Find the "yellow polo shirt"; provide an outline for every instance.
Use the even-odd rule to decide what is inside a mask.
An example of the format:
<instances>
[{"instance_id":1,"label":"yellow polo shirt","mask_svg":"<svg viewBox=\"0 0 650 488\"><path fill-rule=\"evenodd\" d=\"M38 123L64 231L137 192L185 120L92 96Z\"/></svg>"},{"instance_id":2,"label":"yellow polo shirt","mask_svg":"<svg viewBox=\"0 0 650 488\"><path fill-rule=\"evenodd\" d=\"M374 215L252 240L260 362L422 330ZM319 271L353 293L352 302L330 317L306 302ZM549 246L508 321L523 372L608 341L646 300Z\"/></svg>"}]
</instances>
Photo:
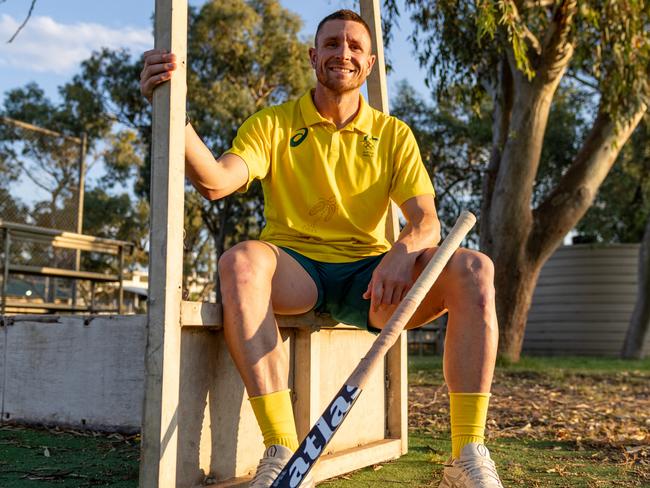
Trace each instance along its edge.
<instances>
[{"instance_id":1,"label":"yellow polo shirt","mask_svg":"<svg viewBox=\"0 0 650 488\"><path fill-rule=\"evenodd\" d=\"M341 130L320 115L313 102L310 91L299 99L259 111L242 124L228 152L241 156L248 168L248 182L242 190L246 190L254 178L261 180L264 195L266 224L259 239L290 248L310 258L325 262L348 262L382 253L391 248L385 234L385 224L391 198L399 205L414 196L434 194L432 183L424 167L415 138L406 124L369 106L361 96L359 114Z\"/></svg>"}]
</instances>

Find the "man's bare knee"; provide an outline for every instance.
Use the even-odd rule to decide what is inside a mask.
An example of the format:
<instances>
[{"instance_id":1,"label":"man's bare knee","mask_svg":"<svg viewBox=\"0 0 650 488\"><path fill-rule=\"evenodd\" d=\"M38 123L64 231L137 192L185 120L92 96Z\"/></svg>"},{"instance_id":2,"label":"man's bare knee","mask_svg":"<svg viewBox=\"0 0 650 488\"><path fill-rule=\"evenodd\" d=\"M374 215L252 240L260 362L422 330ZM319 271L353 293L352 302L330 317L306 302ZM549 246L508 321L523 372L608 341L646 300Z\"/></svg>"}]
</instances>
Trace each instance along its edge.
<instances>
[{"instance_id":1,"label":"man's bare knee","mask_svg":"<svg viewBox=\"0 0 650 488\"><path fill-rule=\"evenodd\" d=\"M470 299L473 305L484 309L492 307L494 300L494 266L492 260L486 255L476 251L465 249L460 249L452 258L449 265L449 271L452 282L455 286L452 287L458 300L465 302Z\"/></svg>"},{"instance_id":2,"label":"man's bare knee","mask_svg":"<svg viewBox=\"0 0 650 488\"><path fill-rule=\"evenodd\" d=\"M234 246L225 252L220 258L218 264L218 268L222 289L222 293L225 297L224 291L238 289L248 286L258 286L265 283L271 284L275 262L274 256L264 244L253 241L245 241Z\"/></svg>"}]
</instances>

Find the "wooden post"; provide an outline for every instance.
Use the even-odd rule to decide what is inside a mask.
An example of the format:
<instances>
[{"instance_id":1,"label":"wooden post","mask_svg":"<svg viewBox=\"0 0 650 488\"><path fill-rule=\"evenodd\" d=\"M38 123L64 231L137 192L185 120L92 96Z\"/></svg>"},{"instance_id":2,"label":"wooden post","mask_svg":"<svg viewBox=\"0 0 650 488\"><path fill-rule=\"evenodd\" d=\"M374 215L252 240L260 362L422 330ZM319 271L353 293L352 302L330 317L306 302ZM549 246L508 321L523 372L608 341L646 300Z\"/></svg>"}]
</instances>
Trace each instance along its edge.
<instances>
[{"instance_id":1,"label":"wooden post","mask_svg":"<svg viewBox=\"0 0 650 488\"><path fill-rule=\"evenodd\" d=\"M76 233L81 234L83 231L83 215L85 184L85 162L87 146L87 134L83 132L80 142L78 176L77 199L77 210ZM72 305L77 306L78 286L78 280L73 280L72 289ZM75 265L74 270L79 272L80 268L81 251L78 248L75 253Z\"/></svg>"},{"instance_id":2,"label":"wooden post","mask_svg":"<svg viewBox=\"0 0 650 488\"><path fill-rule=\"evenodd\" d=\"M395 345L386 356L386 377L387 381L386 398L387 417L386 421L387 437L401 440L403 454L407 452L408 446L408 436L407 415L408 411L407 356L407 339L405 330ZM373 69L367 81L369 104L375 108L389 114L387 86L379 0L360 0L360 14L370 27L372 36L372 49L377 58ZM388 215L386 233L389 240L394 243L399 234L399 226L398 209L396 203L391 203L391 211Z\"/></svg>"},{"instance_id":3,"label":"wooden post","mask_svg":"<svg viewBox=\"0 0 650 488\"><path fill-rule=\"evenodd\" d=\"M140 488L175 488L177 473L179 384L181 340L180 312L182 285L182 247L184 187L184 133L186 80L187 0L156 0L155 17L155 46L176 54L178 67L171 80L154 90L151 186L151 226L149 282L148 330L145 365L145 399L143 416L140 479Z\"/></svg>"},{"instance_id":4,"label":"wooden post","mask_svg":"<svg viewBox=\"0 0 650 488\"><path fill-rule=\"evenodd\" d=\"M123 284L124 278L124 246L120 244L118 254L118 270L119 284L118 291L117 304L118 314L123 314L123 307L124 293L123 295L124 288Z\"/></svg>"},{"instance_id":5,"label":"wooden post","mask_svg":"<svg viewBox=\"0 0 650 488\"><path fill-rule=\"evenodd\" d=\"M1 295L2 302L1 305L0 315L4 316L6 307L7 296L9 275L10 252L11 250L11 234L9 229L5 228L4 231L4 246L3 269L3 277Z\"/></svg>"}]
</instances>

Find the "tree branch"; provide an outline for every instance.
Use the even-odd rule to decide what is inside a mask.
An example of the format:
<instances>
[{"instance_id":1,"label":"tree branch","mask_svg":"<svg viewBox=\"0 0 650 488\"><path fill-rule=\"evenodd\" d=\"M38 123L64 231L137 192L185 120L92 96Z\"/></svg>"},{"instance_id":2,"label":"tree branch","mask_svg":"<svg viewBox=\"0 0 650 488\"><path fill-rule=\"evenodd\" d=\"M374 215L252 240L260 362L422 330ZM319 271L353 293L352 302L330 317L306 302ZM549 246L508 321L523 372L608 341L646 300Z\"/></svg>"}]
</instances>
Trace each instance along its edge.
<instances>
[{"instance_id":1,"label":"tree branch","mask_svg":"<svg viewBox=\"0 0 650 488\"><path fill-rule=\"evenodd\" d=\"M546 79L544 81L556 80L567 66L570 59L573 54L573 46L569 40L569 37L573 22L573 17L577 9L577 0L562 0L555 8L553 12L551 21L543 43L542 50L543 50L539 72L544 74Z\"/></svg>"},{"instance_id":2,"label":"tree branch","mask_svg":"<svg viewBox=\"0 0 650 488\"><path fill-rule=\"evenodd\" d=\"M599 111L591 130L569 169L560 180L555 188L533 213L534 218L533 229L530 235L528 249L532 260L546 259L569 231L580 220L591 205L598 190L614 163L622 147L629 138L647 110L647 106L643 105L618 125L610 118L609 114Z\"/></svg>"},{"instance_id":3,"label":"tree branch","mask_svg":"<svg viewBox=\"0 0 650 488\"><path fill-rule=\"evenodd\" d=\"M30 18L34 9L36 1L37 0L32 0L27 16L23 22L12 36L7 42L7 43L11 43L17 36L24 27Z\"/></svg>"},{"instance_id":4,"label":"tree branch","mask_svg":"<svg viewBox=\"0 0 650 488\"><path fill-rule=\"evenodd\" d=\"M483 180L481 214L481 220L487 224L490 219L492 200L503 151L508 135L513 104L514 90L511 67L506 59L502 59L499 64L498 76L492 96L494 103L492 147L489 164ZM480 240L480 248L488 253L491 247L492 239L488 224L481 229Z\"/></svg>"},{"instance_id":5,"label":"tree branch","mask_svg":"<svg viewBox=\"0 0 650 488\"><path fill-rule=\"evenodd\" d=\"M593 82L581 77L577 74L576 73L568 72L566 75L567 77L575 80L584 86L593 90L598 93L600 89L597 83Z\"/></svg>"},{"instance_id":6,"label":"tree branch","mask_svg":"<svg viewBox=\"0 0 650 488\"><path fill-rule=\"evenodd\" d=\"M550 8L554 6L556 0L527 0L522 2L522 6L524 9L541 8Z\"/></svg>"}]
</instances>

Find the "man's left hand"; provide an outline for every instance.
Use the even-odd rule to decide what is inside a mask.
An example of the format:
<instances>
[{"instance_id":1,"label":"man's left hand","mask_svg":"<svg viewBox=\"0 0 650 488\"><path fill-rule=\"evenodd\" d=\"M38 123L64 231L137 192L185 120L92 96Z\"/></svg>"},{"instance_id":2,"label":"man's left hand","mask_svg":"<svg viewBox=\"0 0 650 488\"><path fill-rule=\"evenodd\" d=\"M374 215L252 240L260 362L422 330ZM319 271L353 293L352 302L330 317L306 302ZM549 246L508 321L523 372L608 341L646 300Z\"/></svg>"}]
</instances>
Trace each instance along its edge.
<instances>
[{"instance_id":1,"label":"man's left hand","mask_svg":"<svg viewBox=\"0 0 650 488\"><path fill-rule=\"evenodd\" d=\"M384 257L374 271L366 292L363 295L363 299L371 299L371 306L372 310L377 311L383 307L398 305L409 290L413 283L413 271L419 252L408 252L404 245L396 244Z\"/></svg>"}]
</instances>

